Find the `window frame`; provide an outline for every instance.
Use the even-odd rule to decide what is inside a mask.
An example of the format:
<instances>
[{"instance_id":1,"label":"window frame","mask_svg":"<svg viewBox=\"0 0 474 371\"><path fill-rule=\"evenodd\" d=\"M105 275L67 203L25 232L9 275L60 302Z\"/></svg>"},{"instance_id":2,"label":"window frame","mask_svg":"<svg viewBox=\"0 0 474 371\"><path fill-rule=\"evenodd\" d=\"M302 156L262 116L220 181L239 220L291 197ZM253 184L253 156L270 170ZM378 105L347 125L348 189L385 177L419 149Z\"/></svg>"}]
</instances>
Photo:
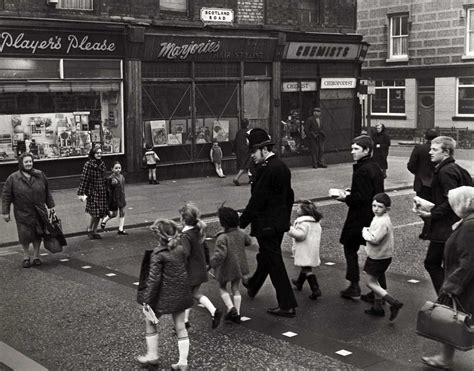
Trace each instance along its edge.
<instances>
[{"instance_id":1,"label":"window frame","mask_svg":"<svg viewBox=\"0 0 474 371\"><path fill-rule=\"evenodd\" d=\"M394 80L394 86L388 85L383 85L383 82L388 80L376 80L378 81L382 81L382 86L375 86L375 90L386 90L387 94L386 96L387 102L387 108L386 112L373 112L374 106L373 101L375 94L370 96L371 102L371 116L387 116L402 117L406 116L406 84L405 80ZM404 97L404 112L401 113L397 112L390 112L391 105L390 104L390 90L401 89L405 90ZM396 82L403 82L403 85L396 85Z\"/></svg>"},{"instance_id":2,"label":"window frame","mask_svg":"<svg viewBox=\"0 0 474 371\"><path fill-rule=\"evenodd\" d=\"M58 0L58 2L56 6L57 9L66 10L74 10L89 11L93 11L94 9L94 0ZM90 8L86 7L76 6L73 5L69 7L65 6L64 3L85 3L88 1L90 4Z\"/></svg>"},{"instance_id":3,"label":"window frame","mask_svg":"<svg viewBox=\"0 0 474 371\"><path fill-rule=\"evenodd\" d=\"M389 15L389 20L388 25L389 29L388 40L388 57L387 61L398 61L396 62L404 61L408 61L408 53L409 21L409 13L400 13L398 14L393 14ZM406 47L405 54L399 54L395 55L394 52L395 40L400 40L403 48L403 40L406 40ZM400 22L400 35L393 35L394 21L397 20ZM406 34L402 34L403 26L403 19L406 19Z\"/></svg>"},{"instance_id":4,"label":"window frame","mask_svg":"<svg viewBox=\"0 0 474 371\"><path fill-rule=\"evenodd\" d=\"M473 48L471 51L469 48L471 37L474 38L474 7L470 7L465 9L466 13L466 17L465 36L465 48L464 53L465 57L474 58L474 45L473 43ZM473 25L471 32L469 29L469 25L471 21L472 19Z\"/></svg>"},{"instance_id":5,"label":"window frame","mask_svg":"<svg viewBox=\"0 0 474 371\"><path fill-rule=\"evenodd\" d=\"M461 87L468 88L473 88L474 90L474 81L473 82L472 84L461 84L460 81L463 78L467 78L465 77L458 77L456 80L456 116L459 117L467 117L471 118L474 117L474 113L470 114L468 113L460 113L459 110L459 91ZM469 77L474 80L474 79L474 75L473 77Z\"/></svg>"},{"instance_id":6,"label":"window frame","mask_svg":"<svg viewBox=\"0 0 474 371\"><path fill-rule=\"evenodd\" d=\"M160 11L165 12L169 12L188 15L189 13L189 0L180 0L184 2L185 2L185 6L184 10L181 10L169 8L164 8L162 4L162 0L160 0L159 3L159 5Z\"/></svg>"}]
</instances>

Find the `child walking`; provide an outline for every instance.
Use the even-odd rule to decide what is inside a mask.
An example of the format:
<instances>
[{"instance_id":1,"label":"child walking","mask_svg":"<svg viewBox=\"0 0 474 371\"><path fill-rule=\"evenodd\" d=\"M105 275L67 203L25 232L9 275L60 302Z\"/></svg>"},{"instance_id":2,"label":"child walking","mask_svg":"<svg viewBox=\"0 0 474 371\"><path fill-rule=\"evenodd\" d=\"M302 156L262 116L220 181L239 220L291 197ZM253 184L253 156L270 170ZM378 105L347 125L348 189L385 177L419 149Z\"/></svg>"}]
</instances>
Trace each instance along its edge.
<instances>
[{"instance_id":1,"label":"child walking","mask_svg":"<svg viewBox=\"0 0 474 371\"><path fill-rule=\"evenodd\" d=\"M186 265L192 292L194 299L204 306L210 312L212 319L212 329L218 328L223 313L213 305L209 298L200 293L200 288L201 284L208 281L207 265L209 260L209 252L205 240L205 236L206 225L200 218L200 212L194 204L190 203L186 203L179 211L183 225L181 237L181 243L184 249L187 258ZM185 319L186 327L190 328L189 318L190 308L185 311Z\"/></svg>"},{"instance_id":2,"label":"child walking","mask_svg":"<svg viewBox=\"0 0 474 371\"><path fill-rule=\"evenodd\" d=\"M147 147L143 158L143 162L146 163L148 170L148 174L149 184L159 184L159 183L156 178L156 173L157 161L161 161L158 155L153 151L152 147Z\"/></svg>"},{"instance_id":3,"label":"child walking","mask_svg":"<svg viewBox=\"0 0 474 371\"><path fill-rule=\"evenodd\" d=\"M158 320L161 315L171 313L178 339L179 361L170 367L175 370L188 370L189 339L184 320L185 309L193 305L193 301L185 264L185 256L183 248L178 244L179 240L178 233L179 229L177 223L171 220L157 219L150 228L160 244L152 251L148 251L144 258L140 275L140 283L138 289L137 300L139 304L143 305L143 311L146 317L145 322L147 354L137 357L137 361L143 365L158 365L158 343L159 339L157 329ZM155 313L155 318L150 319L150 311Z\"/></svg>"},{"instance_id":4,"label":"child walking","mask_svg":"<svg viewBox=\"0 0 474 371\"><path fill-rule=\"evenodd\" d=\"M297 290L301 292L304 282L307 280L311 290L310 299L315 300L322 294L315 274L311 268L320 266L320 249L321 233L322 229L320 223L322 216L317 209L315 204L309 200L304 200L299 203L297 211L297 217L290 229L288 233L293 239L293 244L292 248L294 256L294 264L301 268L298 278L291 280Z\"/></svg>"},{"instance_id":5,"label":"child walking","mask_svg":"<svg viewBox=\"0 0 474 371\"><path fill-rule=\"evenodd\" d=\"M249 270L245 250L245 246L251 246L251 240L248 235L238 228L239 224L239 217L237 212L232 208L221 206L217 213L220 224L223 228L223 231L219 232L217 236L214 253L210 261L210 265L215 271L216 280L219 282L220 288L219 288L221 297L227 308L227 314L223 317L227 321L232 321L236 323L240 323L241 313L240 311L242 298L239 289L241 278L249 274ZM230 292L227 289L229 282L233 298L232 300Z\"/></svg>"},{"instance_id":6,"label":"child walking","mask_svg":"<svg viewBox=\"0 0 474 371\"><path fill-rule=\"evenodd\" d=\"M211 163L213 163L215 167L215 170L217 174L220 178L224 178L225 176L221 167L223 154L218 142L216 138L214 138L212 144L211 150L210 151L210 155Z\"/></svg>"},{"instance_id":7,"label":"child walking","mask_svg":"<svg viewBox=\"0 0 474 371\"><path fill-rule=\"evenodd\" d=\"M387 291L380 286L378 278L386 272L392 260L394 245L393 227L388 212L391 205L391 199L386 193L379 193L374 196L372 204L372 210L375 215L369 227L362 228L362 236L367 242L366 246L367 258L365 263L364 270L367 274L367 286L374 294L375 299L372 307L364 312L371 315L384 317L385 313L383 306L383 299L390 304L390 315L389 320L392 321L396 318L403 304L389 295Z\"/></svg>"},{"instance_id":8,"label":"child walking","mask_svg":"<svg viewBox=\"0 0 474 371\"><path fill-rule=\"evenodd\" d=\"M109 214L102 219L101 226L102 230L105 230L107 222L115 217L119 214L119 220L118 235L128 235L128 233L124 231L125 215L125 208L126 204L125 195L125 179L121 172L121 162L115 161L112 166L112 174L107 179L108 203Z\"/></svg>"}]
</instances>

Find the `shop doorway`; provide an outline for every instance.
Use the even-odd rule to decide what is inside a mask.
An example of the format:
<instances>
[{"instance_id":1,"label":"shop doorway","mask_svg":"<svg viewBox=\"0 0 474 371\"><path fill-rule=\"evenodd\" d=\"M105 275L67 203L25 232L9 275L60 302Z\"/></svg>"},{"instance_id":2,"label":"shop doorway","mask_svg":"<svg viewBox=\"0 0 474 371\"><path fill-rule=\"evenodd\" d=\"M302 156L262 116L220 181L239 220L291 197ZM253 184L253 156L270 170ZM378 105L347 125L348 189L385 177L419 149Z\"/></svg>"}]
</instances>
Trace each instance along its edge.
<instances>
[{"instance_id":1,"label":"shop doorway","mask_svg":"<svg viewBox=\"0 0 474 371\"><path fill-rule=\"evenodd\" d=\"M418 90L417 93L417 104L418 108L417 117L417 129L423 132L427 129L434 127L434 79L421 79L417 81Z\"/></svg>"}]
</instances>

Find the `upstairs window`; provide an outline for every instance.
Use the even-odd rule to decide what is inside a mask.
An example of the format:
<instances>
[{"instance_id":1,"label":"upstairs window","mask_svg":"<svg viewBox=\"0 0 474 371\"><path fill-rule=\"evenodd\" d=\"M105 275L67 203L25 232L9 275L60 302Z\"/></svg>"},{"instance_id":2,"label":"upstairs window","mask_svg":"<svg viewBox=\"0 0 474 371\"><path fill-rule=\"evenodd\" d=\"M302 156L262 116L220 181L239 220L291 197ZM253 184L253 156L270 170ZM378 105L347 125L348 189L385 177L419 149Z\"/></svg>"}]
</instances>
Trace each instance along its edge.
<instances>
[{"instance_id":1,"label":"upstairs window","mask_svg":"<svg viewBox=\"0 0 474 371\"><path fill-rule=\"evenodd\" d=\"M474 8L470 8L466 10L467 14L466 31L466 48L465 52L466 56L474 57Z\"/></svg>"},{"instance_id":2,"label":"upstairs window","mask_svg":"<svg viewBox=\"0 0 474 371\"><path fill-rule=\"evenodd\" d=\"M187 12L188 7L187 0L160 0L160 10L165 11L183 12Z\"/></svg>"},{"instance_id":3,"label":"upstairs window","mask_svg":"<svg viewBox=\"0 0 474 371\"><path fill-rule=\"evenodd\" d=\"M58 9L65 9L84 10L93 10L93 0L59 0L57 6Z\"/></svg>"},{"instance_id":4,"label":"upstairs window","mask_svg":"<svg viewBox=\"0 0 474 371\"><path fill-rule=\"evenodd\" d=\"M458 87L457 91L458 95L457 104L457 115L467 115L471 116L474 115L474 77L464 77L458 79Z\"/></svg>"},{"instance_id":5,"label":"upstairs window","mask_svg":"<svg viewBox=\"0 0 474 371\"><path fill-rule=\"evenodd\" d=\"M377 80L376 83L375 94L372 98L372 114L377 115L401 115L405 114L405 80Z\"/></svg>"},{"instance_id":6,"label":"upstairs window","mask_svg":"<svg viewBox=\"0 0 474 371\"><path fill-rule=\"evenodd\" d=\"M408 60L408 15L395 15L390 17L390 21L389 60Z\"/></svg>"},{"instance_id":7,"label":"upstairs window","mask_svg":"<svg viewBox=\"0 0 474 371\"><path fill-rule=\"evenodd\" d=\"M320 2L313 0L299 0L297 7L297 11L300 24L307 25L316 24L320 24Z\"/></svg>"}]
</instances>

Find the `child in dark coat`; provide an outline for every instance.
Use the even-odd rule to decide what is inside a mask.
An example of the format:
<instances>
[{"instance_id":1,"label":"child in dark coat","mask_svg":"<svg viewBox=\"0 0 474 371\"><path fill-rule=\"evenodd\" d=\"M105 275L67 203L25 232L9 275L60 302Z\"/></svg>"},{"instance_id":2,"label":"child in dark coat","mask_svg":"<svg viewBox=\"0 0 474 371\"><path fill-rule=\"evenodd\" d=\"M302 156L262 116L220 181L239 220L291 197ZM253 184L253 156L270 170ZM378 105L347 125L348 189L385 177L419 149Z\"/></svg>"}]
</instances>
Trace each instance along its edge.
<instances>
[{"instance_id":1,"label":"child in dark coat","mask_svg":"<svg viewBox=\"0 0 474 371\"><path fill-rule=\"evenodd\" d=\"M112 174L107 179L108 203L109 214L102 219L101 226L102 230L104 230L107 222L115 217L119 214L119 222L118 235L128 235L128 233L124 231L125 215L125 208L126 204L125 195L125 179L121 172L121 162L115 161L112 166Z\"/></svg>"},{"instance_id":2,"label":"child in dark coat","mask_svg":"<svg viewBox=\"0 0 474 371\"><path fill-rule=\"evenodd\" d=\"M159 240L159 245L152 251L148 268L145 263L141 265L144 270L140 274L140 283L137 298L138 303L143 305L143 310L145 315L147 351L146 355L137 357L138 362L144 365L158 364L158 334L157 330L158 318L164 314L172 314L178 339L179 361L171 366L172 369L187 370L188 366L189 340L184 320L185 309L189 308L193 303L185 262L185 254L182 247L178 244L179 240L178 233L179 229L177 224L171 220L157 219L150 228L155 237ZM141 281L144 276L144 282Z\"/></svg>"},{"instance_id":3,"label":"child in dark coat","mask_svg":"<svg viewBox=\"0 0 474 371\"><path fill-rule=\"evenodd\" d=\"M238 214L234 209L222 206L218 210L218 215L220 223L224 230L217 235L214 253L210 261L210 265L215 271L215 275L220 287L220 294L223 301L227 308L227 313L224 320L240 323L240 309L242 300L239 288L242 277L249 275L249 270L244 247L252 245L250 237L238 228L239 222L239 218ZM230 283L233 297L233 301L227 287L228 283Z\"/></svg>"}]
</instances>

